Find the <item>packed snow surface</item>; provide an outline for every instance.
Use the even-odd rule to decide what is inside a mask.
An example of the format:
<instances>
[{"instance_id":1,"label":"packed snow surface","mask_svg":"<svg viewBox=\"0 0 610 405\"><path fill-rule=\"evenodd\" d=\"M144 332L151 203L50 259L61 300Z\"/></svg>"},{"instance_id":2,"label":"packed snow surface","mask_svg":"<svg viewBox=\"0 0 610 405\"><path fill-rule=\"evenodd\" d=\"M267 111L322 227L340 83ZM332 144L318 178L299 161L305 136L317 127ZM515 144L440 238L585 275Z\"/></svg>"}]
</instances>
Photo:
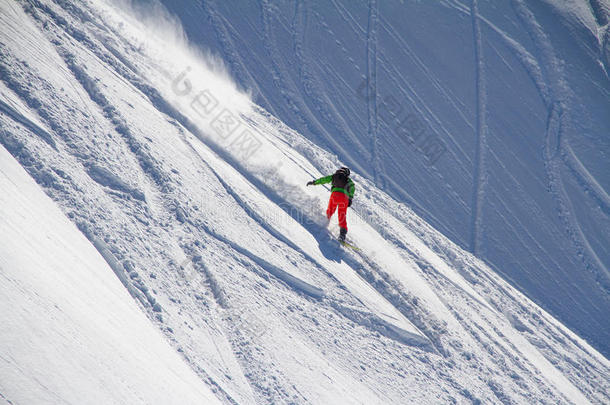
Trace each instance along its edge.
<instances>
[{"instance_id":1,"label":"packed snow surface","mask_svg":"<svg viewBox=\"0 0 610 405\"><path fill-rule=\"evenodd\" d=\"M0 148L0 270L0 298L2 331L0 335L0 397L10 404L52 403L147 404L155 403L180 404L219 403L210 389L196 375L145 316L95 248L58 208L5 149Z\"/></svg>"},{"instance_id":2,"label":"packed snow surface","mask_svg":"<svg viewBox=\"0 0 610 405\"><path fill-rule=\"evenodd\" d=\"M336 218L327 225L323 214L328 196L325 187L303 187L308 180L333 172L345 160L323 148L327 145L289 127L274 112L260 107L255 89L243 90L218 57L192 48L170 16L160 8L144 14L122 2L0 1L0 204L0 277L10 281L0 288L2 330L0 352L0 400L10 403L68 402L94 395L93 402L210 403L212 399L225 403L605 403L610 400L610 363L596 349L501 277L498 272L429 225L409 205L381 189L376 179L354 168L358 196L348 214L349 239L360 251L338 246ZM228 21L213 14L203 25ZM576 283L563 286L577 290L588 286ZM559 288L555 300L567 300ZM61 396L57 402L44 393Z\"/></svg>"}]
</instances>

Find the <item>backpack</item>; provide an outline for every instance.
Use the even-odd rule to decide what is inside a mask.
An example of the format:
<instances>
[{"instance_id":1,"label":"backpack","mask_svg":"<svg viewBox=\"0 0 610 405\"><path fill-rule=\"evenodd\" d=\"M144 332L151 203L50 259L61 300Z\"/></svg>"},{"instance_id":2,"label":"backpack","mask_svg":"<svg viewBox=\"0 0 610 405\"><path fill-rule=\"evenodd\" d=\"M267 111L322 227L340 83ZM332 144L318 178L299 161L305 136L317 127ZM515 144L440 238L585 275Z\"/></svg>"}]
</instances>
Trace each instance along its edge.
<instances>
[{"instance_id":1,"label":"backpack","mask_svg":"<svg viewBox=\"0 0 610 405\"><path fill-rule=\"evenodd\" d=\"M336 187L345 189L347 185L348 181L348 177L343 172L339 171L336 171L332 176L332 188Z\"/></svg>"}]
</instances>

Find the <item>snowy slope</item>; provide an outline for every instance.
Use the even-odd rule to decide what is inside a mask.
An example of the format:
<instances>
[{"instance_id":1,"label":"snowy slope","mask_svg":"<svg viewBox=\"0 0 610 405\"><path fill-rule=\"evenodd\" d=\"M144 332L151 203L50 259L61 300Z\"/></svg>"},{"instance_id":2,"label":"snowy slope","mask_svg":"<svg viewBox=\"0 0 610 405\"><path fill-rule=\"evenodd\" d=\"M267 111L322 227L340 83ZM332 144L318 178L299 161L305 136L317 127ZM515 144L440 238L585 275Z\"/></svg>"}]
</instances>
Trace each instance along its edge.
<instances>
[{"instance_id":1,"label":"snowy slope","mask_svg":"<svg viewBox=\"0 0 610 405\"><path fill-rule=\"evenodd\" d=\"M304 188L305 181L335 169L340 160L256 105L233 83L217 60L190 49L170 23L125 14L124 9L101 2L81 3L50 1L0 3L1 143L66 214L106 261L105 278L112 271L142 310L199 377L223 403L352 403L541 402L604 403L608 401L610 364L600 353L497 275L491 268L450 241L407 208L355 171L359 199L349 214L350 238L362 251L343 250L332 240L321 216L328 193L324 188Z\"/></svg>"},{"instance_id":2,"label":"snowy slope","mask_svg":"<svg viewBox=\"0 0 610 405\"><path fill-rule=\"evenodd\" d=\"M91 244L65 216L2 146L0 153L0 275L0 321L2 328L0 335L0 398L10 404L61 403L136 404L166 403L181 404L217 403L215 396L170 346L142 313L103 259Z\"/></svg>"},{"instance_id":3,"label":"snowy slope","mask_svg":"<svg viewBox=\"0 0 610 405\"><path fill-rule=\"evenodd\" d=\"M240 84L252 91L254 101L313 142L324 147L397 200L404 203L457 244L485 260L514 285L589 340L607 356L610 352L610 270L610 169L610 82L608 71L610 64L610 4L607 0L533 1L514 0L430 1L404 0L310 1L217 1L161 0L180 20L192 44L221 55Z\"/></svg>"}]
</instances>

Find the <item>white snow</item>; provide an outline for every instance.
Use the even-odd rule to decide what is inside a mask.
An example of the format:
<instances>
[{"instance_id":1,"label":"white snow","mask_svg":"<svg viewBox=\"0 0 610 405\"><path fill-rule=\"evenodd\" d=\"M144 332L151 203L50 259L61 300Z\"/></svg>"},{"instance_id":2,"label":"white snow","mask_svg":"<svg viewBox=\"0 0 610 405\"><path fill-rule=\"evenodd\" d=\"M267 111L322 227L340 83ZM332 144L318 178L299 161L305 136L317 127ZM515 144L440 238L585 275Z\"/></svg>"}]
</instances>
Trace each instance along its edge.
<instances>
[{"instance_id":1,"label":"white snow","mask_svg":"<svg viewBox=\"0 0 610 405\"><path fill-rule=\"evenodd\" d=\"M254 97L240 89L217 61L192 50L162 12L163 21L125 15L124 6L98 1L67 5L60 1L44 0L28 8L16 3L0 5L0 41L1 94L7 107L0 110L0 174L0 278L11 281L0 285L0 321L6 326L0 333L0 398L16 403L62 402L81 402L84 395L95 403L211 403L369 403L604 403L608 401L610 364L606 358L497 274L495 270L463 250L354 168L358 197L348 215L349 238L361 251L344 250L328 236L337 233L335 216L327 229L323 215L329 191L323 187L304 187L308 180L332 172L342 161L252 102ZM232 118L228 126L217 126L219 113ZM217 23L213 1L203 5ZM242 143L246 132L256 148Z\"/></svg>"},{"instance_id":2,"label":"white snow","mask_svg":"<svg viewBox=\"0 0 610 405\"><path fill-rule=\"evenodd\" d=\"M0 147L0 293L0 395L12 404L74 403L117 404L185 404L218 403L216 397L167 343L159 332L144 315L100 255L5 149Z\"/></svg>"}]
</instances>

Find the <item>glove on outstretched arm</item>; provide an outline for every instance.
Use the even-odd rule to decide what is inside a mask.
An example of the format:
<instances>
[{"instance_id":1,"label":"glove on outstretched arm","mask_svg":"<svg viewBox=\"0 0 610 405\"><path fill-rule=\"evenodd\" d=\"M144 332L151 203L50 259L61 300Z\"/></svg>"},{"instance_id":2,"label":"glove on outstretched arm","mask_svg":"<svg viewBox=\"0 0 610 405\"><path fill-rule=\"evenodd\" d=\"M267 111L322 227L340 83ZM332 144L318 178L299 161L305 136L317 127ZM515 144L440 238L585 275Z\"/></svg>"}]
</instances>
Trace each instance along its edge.
<instances>
[{"instance_id":1,"label":"glove on outstretched arm","mask_svg":"<svg viewBox=\"0 0 610 405\"><path fill-rule=\"evenodd\" d=\"M305 185L307 186L314 185L315 183L315 181L313 180L311 181L310 181Z\"/></svg>"}]
</instances>

